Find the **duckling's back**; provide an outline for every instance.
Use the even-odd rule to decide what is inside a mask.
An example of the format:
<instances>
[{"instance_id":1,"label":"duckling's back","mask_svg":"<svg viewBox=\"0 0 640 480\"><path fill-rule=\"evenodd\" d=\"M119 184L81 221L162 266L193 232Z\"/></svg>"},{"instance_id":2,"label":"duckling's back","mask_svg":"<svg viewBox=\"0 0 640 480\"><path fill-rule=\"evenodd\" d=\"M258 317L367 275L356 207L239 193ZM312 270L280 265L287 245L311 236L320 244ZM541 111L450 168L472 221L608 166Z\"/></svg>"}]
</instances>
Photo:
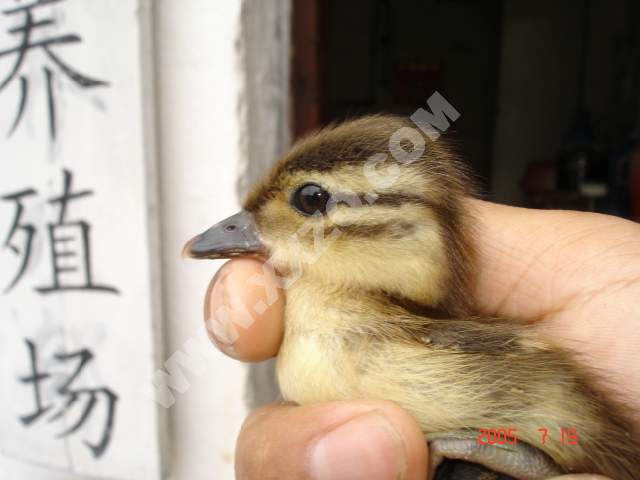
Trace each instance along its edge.
<instances>
[{"instance_id":1,"label":"duckling's back","mask_svg":"<svg viewBox=\"0 0 640 480\"><path fill-rule=\"evenodd\" d=\"M416 418L429 440L462 431L475 431L479 436L481 429L512 429L519 440L542 450L567 472L598 473L619 480L637 480L640 470L640 444L632 436L621 405L614 404L595 388L590 375L577 365L571 354L542 340L529 328L493 320L469 319L432 319L401 310L396 305L380 306L379 302L302 278L288 290L285 339L278 357L279 382L285 398L302 404L362 398L390 400L402 406ZM578 436L575 441L568 440L569 431Z\"/></svg>"}]
</instances>

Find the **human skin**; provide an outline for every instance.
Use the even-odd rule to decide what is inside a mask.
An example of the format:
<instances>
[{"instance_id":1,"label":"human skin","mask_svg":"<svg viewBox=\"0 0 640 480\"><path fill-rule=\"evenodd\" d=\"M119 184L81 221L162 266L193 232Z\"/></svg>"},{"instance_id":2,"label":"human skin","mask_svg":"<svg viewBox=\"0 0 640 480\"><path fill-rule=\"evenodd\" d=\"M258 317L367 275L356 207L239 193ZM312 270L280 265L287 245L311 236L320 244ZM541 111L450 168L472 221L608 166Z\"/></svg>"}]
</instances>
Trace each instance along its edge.
<instances>
[{"instance_id":1,"label":"human skin","mask_svg":"<svg viewBox=\"0 0 640 480\"><path fill-rule=\"evenodd\" d=\"M477 252L478 278L474 294L481 313L531 324L557 343L578 353L581 361L599 373L605 387L630 407L632 428L640 432L640 305L640 225L611 216L577 212L531 210L505 206L477 200L468 200L468 205L478 222L474 235ZM371 400L300 406L289 404L273 404L254 411L245 422L239 435L236 453L236 476L238 480L271 479L425 479L428 462L428 451L419 427L407 413L392 403ZM234 259L224 265L212 282L205 303L205 318L210 339L226 354L243 361L256 361L276 356L282 338L285 291L278 289L276 302L267 302L266 290L275 291L275 276L265 275L268 288L247 280L257 273L264 273L259 259ZM246 311L260 300L271 305L261 315L253 311L251 320L247 321ZM592 475L569 475L562 479L603 479ZM228 314L220 316L221 307Z\"/></svg>"}]
</instances>

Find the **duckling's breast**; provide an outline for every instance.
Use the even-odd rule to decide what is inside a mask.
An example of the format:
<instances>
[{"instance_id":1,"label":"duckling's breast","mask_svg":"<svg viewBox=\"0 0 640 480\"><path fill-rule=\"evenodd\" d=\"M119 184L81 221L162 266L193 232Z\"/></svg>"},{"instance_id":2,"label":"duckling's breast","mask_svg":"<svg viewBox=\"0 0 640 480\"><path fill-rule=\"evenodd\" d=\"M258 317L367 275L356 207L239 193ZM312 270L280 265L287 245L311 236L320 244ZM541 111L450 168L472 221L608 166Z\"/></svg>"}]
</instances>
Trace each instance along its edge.
<instances>
[{"instance_id":1,"label":"duckling's breast","mask_svg":"<svg viewBox=\"0 0 640 480\"><path fill-rule=\"evenodd\" d=\"M287 290L287 302L285 312L285 336L277 358L277 372L280 388L285 399L304 404L326 401L350 399L359 397L358 380L358 354L348 342L348 336L343 333L348 330L351 313L350 300L331 289L300 278Z\"/></svg>"}]
</instances>

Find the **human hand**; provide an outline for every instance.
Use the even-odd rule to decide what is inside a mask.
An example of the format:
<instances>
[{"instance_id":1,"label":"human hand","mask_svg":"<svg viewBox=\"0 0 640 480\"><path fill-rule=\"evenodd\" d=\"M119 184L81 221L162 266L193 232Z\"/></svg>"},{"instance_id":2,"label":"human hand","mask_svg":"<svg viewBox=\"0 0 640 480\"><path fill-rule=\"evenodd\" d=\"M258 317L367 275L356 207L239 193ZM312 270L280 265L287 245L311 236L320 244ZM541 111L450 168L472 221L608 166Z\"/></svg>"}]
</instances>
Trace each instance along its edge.
<instances>
[{"instance_id":1,"label":"human hand","mask_svg":"<svg viewBox=\"0 0 640 480\"><path fill-rule=\"evenodd\" d=\"M526 210L470 199L469 205L478 220L477 241L479 274L475 296L481 313L530 323L561 345L578 352L585 363L607 376L607 388L613 389L634 411L634 428L640 427L640 372L636 367L640 354L640 308L636 307L640 292L640 226L614 217L574 212ZM418 425L397 406L389 403L355 401L309 406L273 405L257 410L247 419L238 439L236 465L237 479L274 478L388 479L402 474L407 480L425 478L428 452ZM276 279L267 272L263 279L266 285L256 285L247 280L257 273L264 274L261 263L252 259L237 259L227 263L214 278L206 300L207 329L211 338L222 351L241 360L255 361L275 356L282 341L284 300L283 291L275 289ZM261 315L246 313L260 300L270 305ZM277 295L275 302L267 301L268 289ZM562 477L589 479L603 478L588 475Z\"/></svg>"}]
</instances>

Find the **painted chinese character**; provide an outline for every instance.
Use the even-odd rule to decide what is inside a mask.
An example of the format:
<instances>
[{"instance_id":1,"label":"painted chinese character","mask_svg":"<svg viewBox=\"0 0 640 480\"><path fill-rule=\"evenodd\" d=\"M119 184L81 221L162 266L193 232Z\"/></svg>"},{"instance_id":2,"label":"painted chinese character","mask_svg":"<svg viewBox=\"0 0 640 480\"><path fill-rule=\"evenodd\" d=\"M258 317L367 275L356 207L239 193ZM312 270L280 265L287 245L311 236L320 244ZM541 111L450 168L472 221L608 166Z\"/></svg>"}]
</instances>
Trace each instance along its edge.
<instances>
[{"instance_id":1,"label":"painted chinese character","mask_svg":"<svg viewBox=\"0 0 640 480\"><path fill-rule=\"evenodd\" d=\"M86 220L70 220L68 212L71 203L94 193L90 190L73 191L73 172L63 169L63 193L48 200L48 204L54 206L57 211L56 221L47 224L47 236L52 275L51 284L35 288L41 294L70 291L94 291L115 294L120 293L116 287L95 282L93 274L91 252L91 226ZM31 258L33 242L37 231L33 225L23 221L24 199L37 194L36 190L29 188L2 196L0 200L13 202L15 206L13 221L3 247L8 249L20 258L17 272L3 292L7 293L12 290L23 277ZM22 232L22 242L17 238Z\"/></svg>"},{"instance_id":2,"label":"painted chinese character","mask_svg":"<svg viewBox=\"0 0 640 480\"><path fill-rule=\"evenodd\" d=\"M59 420L79 402L84 400L84 406L76 421L71 423L67 428L58 434L59 439L73 434L82 428L89 420L100 400L104 401L106 416L101 436L95 444L84 439L85 445L89 448L95 458L102 456L108 447L112 436L118 397L113 391L106 387L90 388L72 386L84 369L93 358L93 354L88 349L81 349L76 352L54 354L54 358L58 361L64 363L76 361L76 366L72 374L55 390L60 397L60 407L47 418L48 422ZM35 408L33 412L19 417L24 426L28 427L51 412L55 405L51 403L45 405L42 396L41 383L45 381L53 381L50 373L40 371L38 365L37 347L33 341L26 339L25 342L29 352L30 366L31 370L30 374L18 379L21 383L33 386Z\"/></svg>"},{"instance_id":3,"label":"painted chinese character","mask_svg":"<svg viewBox=\"0 0 640 480\"><path fill-rule=\"evenodd\" d=\"M53 275L51 286L35 288L41 293L48 293L67 290L94 290L112 293L119 293L115 287L94 283L91 265L90 234L90 225L85 220L71 221L67 220L67 210L70 202L94 194L91 190L73 192L72 186L73 174L65 168L62 195L50 199L48 203L59 207L59 213L57 222L48 224L48 232L51 262Z\"/></svg>"},{"instance_id":4,"label":"painted chinese character","mask_svg":"<svg viewBox=\"0 0 640 480\"><path fill-rule=\"evenodd\" d=\"M81 37L76 34L71 34L44 36L40 35L35 38L34 32L40 32L43 28L57 24L54 18L35 19L35 11L41 7L61 2L66 0L37 0L23 5L18 4L1 12L5 16L10 17L18 15L22 15L22 23L9 29L8 33L18 37L17 43L13 46L0 50L0 61L4 58L12 59L13 62L6 77L0 80L0 93L10 84L14 81L18 82L20 96L15 117L8 133L10 137L19 125L24 113L30 89L29 76L20 73L31 52L38 50L44 53L51 62L52 69L45 64L41 68L46 84L49 129L51 138L56 139L56 107L54 85L54 79L56 72L60 72L82 88L89 88L107 86L108 82L92 78L78 72L63 60L54 49L70 44L82 42Z\"/></svg>"},{"instance_id":5,"label":"painted chinese character","mask_svg":"<svg viewBox=\"0 0 640 480\"><path fill-rule=\"evenodd\" d=\"M29 352L31 368L31 375L29 376L19 378L20 382L25 383L33 383L34 398L35 408L33 413L19 417L22 423L27 426L31 425L35 421L53 408L52 405L44 406L42 400L42 395L40 387L40 383L50 377L50 374L46 373L39 373L38 364L35 344L29 340L25 340Z\"/></svg>"},{"instance_id":6,"label":"painted chinese character","mask_svg":"<svg viewBox=\"0 0 640 480\"><path fill-rule=\"evenodd\" d=\"M33 225L26 223L22 223L22 217L24 210L23 199L30 196L36 195L37 192L33 189L26 189L0 197L1 201L2 200L15 202L15 212L10 229L3 246L11 251L20 258L20 265L16 274L3 292L7 293L20 281L26 270L31 254L33 244L33 240L36 230ZM15 244L15 237L19 232L23 232L23 242L20 246Z\"/></svg>"}]
</instances>

